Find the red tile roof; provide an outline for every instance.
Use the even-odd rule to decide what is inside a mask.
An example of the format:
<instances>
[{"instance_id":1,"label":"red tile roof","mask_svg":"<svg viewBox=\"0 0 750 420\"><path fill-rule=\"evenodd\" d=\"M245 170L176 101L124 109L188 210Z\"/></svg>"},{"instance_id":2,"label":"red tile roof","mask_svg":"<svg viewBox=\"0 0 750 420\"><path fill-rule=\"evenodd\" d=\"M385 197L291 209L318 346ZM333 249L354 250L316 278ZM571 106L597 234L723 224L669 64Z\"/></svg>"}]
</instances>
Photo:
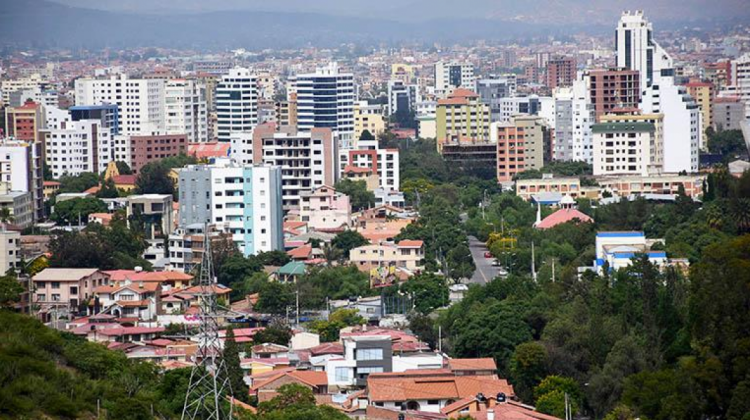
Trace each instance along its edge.
<instances>
[{"instance_id":1,"label":"red tile roof","mask_svg":"<svg viewBox=\"0 0 750 420\"><path fill-rule=\"evenodd\" d=\"M570 222L577 220L583 223L593 222L593 219L585 214L576 209L569 209L560 209L543 219L536 227L538 229L548 229L563 223Z\"/></svg>"},{"instance_id":2,"label":"red tile roof","mask_svg":"<svg viewBox=\"0 0 750 420\"><path fill-rule=\"evenodd\" d=\"M451 375L398 377L391 377L380 374L369 374L367 387L370 401L376 402L439 399L451 399L455 400L477 395L479 392L488 395L495 395L500 392L504 392L509 398L514 395L513 388L506 380L490 379L485 376L457 376Z\"/></svg>"},{"instance_id":3,"label":"red tile roof","mask_svg":"<svg viewBox=\"0 0 750 420\"><path fill-rule=\"evenodd\" d=\"M188 146L188 154L194 156L199 159L205 159L215 157L224 157L228 156L231 144L226 142L209 142L205 143L190 143Z\"/></svg>"},{"instance_id":4,"label":"red tile roof","mask_svg":"<svg viewBox=\"0 0 750 420\"><path fill-rule=\"evenodd\" d=\"M114 183L117 185L135 185L136 179L136 175L117 175L112 178Z\"/></svg>"},{"instance_id":5,"label":"red tile roof","mask_svg":"<svg viewBox=\"0 0 750 420\"><path fill-rule=\"evenodd\" d=\"M466 358L464 359L458 358L456 359L449 359L448 362L450 369L454 371L459 370L489 370L496 371L497 367L495 362L493 358Z\"/></svg>"},{"instance_id":6,"label":"red tile roof","mask_svg":"<svg viewBox=\"0 0 750 420\"><path fill-rule=\"evenodd\" d=\"M302 371L297 370L289 372L281 372L271 376L267 379L253 385L252 390L257 390L262 387L272 383L281 378L287 376L305 384L309 385L313 387L326 386L328 385L327 376L327 372L315 371Z\"/></svg>"},{"instance_id":7,"label":"red tile roof","mask_svg":"<svg viewBox=\"0 0 750 420\"><path fill-rule=\"evenodd\" d=\"M344 349L342 343L324 343L317 346L313 347L309 349L310 354L315 356L320 355L335 354L344 355Z\"/></svg>"},{"instance_id":8,"label":"red tile roof","mask_svg":"<svg viewBox=\"0 0 750 420\"><path fill-rule=\"evenodd\" d=\"M420 248L423 246L424 242L420 240L403 240L397 243L398 248L399 247L408 248Z\"/></svg>"},{"instance_id":9,"label":"red tile roof","mask_svg":"<svg viewBox=\"0 0 750 420\"><path fill-rule=\"evenodd\" d=\"M287 255L289 255L293 259L299 260L304 259L308 259L312 254L312 246L308 244L309 245L304 245L294 249L287 251Z\"/></svg>"}]
</instances>

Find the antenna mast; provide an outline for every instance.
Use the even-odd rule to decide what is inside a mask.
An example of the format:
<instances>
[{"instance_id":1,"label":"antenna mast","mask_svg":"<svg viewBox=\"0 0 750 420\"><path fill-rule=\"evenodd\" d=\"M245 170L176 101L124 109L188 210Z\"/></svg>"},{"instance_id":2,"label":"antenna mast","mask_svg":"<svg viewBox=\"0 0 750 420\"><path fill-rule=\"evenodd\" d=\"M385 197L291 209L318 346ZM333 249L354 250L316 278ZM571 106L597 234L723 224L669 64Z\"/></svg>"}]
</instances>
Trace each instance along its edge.
<instances>
[{"instance_id":1,"label":"antenna mast","mask_svg":"<svg viewBox=\"0 0 750 420\"><path fill-rule=\"evenodd\" d=\"M200 311L199 340L199 347L194 356L194 362L181 419L186 420L229 420L233 418L233 394L227 370L222 355L222 347L219 337L219 328L217 318L217 297L215 291L216 280L213 274L213 269L208 226L204 225L204 252L200 268L199 284L200 290L198 294Z\"/></svg>"}]
</instances>

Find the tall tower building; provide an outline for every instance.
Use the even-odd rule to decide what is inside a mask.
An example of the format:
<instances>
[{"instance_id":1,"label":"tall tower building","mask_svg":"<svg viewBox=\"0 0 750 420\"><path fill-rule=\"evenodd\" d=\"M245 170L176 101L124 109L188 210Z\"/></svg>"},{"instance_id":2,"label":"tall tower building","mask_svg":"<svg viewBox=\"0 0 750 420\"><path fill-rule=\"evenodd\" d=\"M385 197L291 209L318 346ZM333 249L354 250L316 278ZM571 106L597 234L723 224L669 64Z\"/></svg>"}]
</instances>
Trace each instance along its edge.
<instances>
[{"instance_id":1,"label":"tall tower building","mask_svg":"<svg viewBox=\"0 0 750 420\"><path fill-rule=\"evenodd\" d=\"M627 11L622 14L616 30L615 46L616 52L616 67L636 70L640 72L640 89L645 89L658 81L659 76L673 76L673 62L670 56L653 38L652 34L653 30L652 25L644 16L643 11Z\"/></svg>"},{"instance_id":2,"label":"tall tower building","mask_svg":"<svg viewBox=\"0 0 750 420\"><path fill-rule=\"evenodd\" d=\"M219 142L230 142L231 132L250 132L258 123L258 79L248 68L233 68L223 77L216 87L217 137Z\"/></svg>"},{"instance_id":3,"label":"tall tower building","mask_svg":"<svg viewBox=\"0 0 750 420\"><path fill-rule=\"evenodd\" d=\"M134 135L164 130L165 124L164 112L165 106L164 87L165 81L161 79L131 79L126 75L122 74L118 76L112 76L108 79L78 79L75 83L75 104L79 106L88 105L115 104L119 107L120 133L124 135Z\"/></svg>"},{"instance_id":4,"label":"tall tower building","mask_svg":"<svg viewBox=\"0 0 750 420\"><path fill-rule=\"evenodd\" d=\"M165 89L165 104L166 134L185 134L189 143L208 142L208 118L206 98L206 87L201 82L193 80L176 79L167 81Z\"/></svg>"},{"instance_id":5,"label":"tall tower building","mask_svg":"<svg viewBox=\"0 0 750 420\"><path fill-rule=\"evenodd\" d=\"M349 148L354 138L355 125L354 114L354 102L356 98L353 73L341 73L336 63L332 63L327 66L317 69L315 73L299 74L296 77L295 87L297 99L297 123L299 131L309 131L313 128L330 128L333 132L334 136L338 136L342 148Z\"/></svg>"},{"instance_id":6,"label":"tall tower building","mask_svg":"<svg viewBox=\"0 0 750 420\"><path fill-rule=\"evenodd\" d=\"M435 88L438 95L446 96L451 93L454 89L460 88L476 91L476 78L473 64L469 63L449 62L441 61L435 64Z\"/></svg>"}]
</instances>

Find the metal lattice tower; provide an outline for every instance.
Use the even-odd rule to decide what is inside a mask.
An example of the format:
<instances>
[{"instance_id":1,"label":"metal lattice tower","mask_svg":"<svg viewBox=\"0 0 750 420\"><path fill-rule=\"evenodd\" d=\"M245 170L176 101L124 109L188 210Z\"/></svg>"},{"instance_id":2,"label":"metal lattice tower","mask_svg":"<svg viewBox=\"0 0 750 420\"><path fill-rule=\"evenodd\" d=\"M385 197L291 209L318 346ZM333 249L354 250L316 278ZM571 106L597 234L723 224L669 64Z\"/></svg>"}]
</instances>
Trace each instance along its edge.
<instances>
[{"instance_id":1,"label":"metal lattice tower","mask_svg":"<svg viewBox=\"0 0 750 420\"><path fill-rule=\"evenodd\" d=\"M199 284L200 288L199 296L200 304L199 348L195 355L195 364L192 370L182 415L182 420L227 420L232 419L233 404L229 401L233 396L228 374L222 355L222 348L219 338L219 328L217 320L217 300L215 289L216 280L213 274L213 269L208 229L207 225L204 229L204 252L200 268Z\"/></svg>"}]
</instances>

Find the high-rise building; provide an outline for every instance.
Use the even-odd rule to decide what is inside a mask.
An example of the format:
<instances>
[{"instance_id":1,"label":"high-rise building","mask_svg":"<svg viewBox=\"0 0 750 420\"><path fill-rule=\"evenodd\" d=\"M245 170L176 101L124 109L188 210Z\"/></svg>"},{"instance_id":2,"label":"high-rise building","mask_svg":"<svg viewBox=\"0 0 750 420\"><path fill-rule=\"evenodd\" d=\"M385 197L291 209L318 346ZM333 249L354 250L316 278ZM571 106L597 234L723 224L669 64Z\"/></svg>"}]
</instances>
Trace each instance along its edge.
<instances>
[{"instance_id":1,"label":"high-rise building","mask_svg":"<svg viewBox=\"0 0 750 420\"><path fill-rule=\"evenodd\" d=\"M11 101L11 94L18 91L33 89L41 91L45 90L49 84L46 79L46 78L39 74L35 73L23 78L0 80L0 92L2 95L2 103L8 105Z\"/></svg>"},{"instance_id":2,"label":"high-rise building","mask_svg":"<svg viewBox=\"0 0 750 420\"><path fill-rule=\"evenodd\" d=\"M75 102L76 106L111 104L117 104L119 109L120 134L129 135L137 135L144 132L164 130L165 126L164 109L165 111L164 80L158 79L131 79L126 75L122 74L118 76L112 76L108 79L79 79L75 81Z\"/></svg>"},{"instance_id":3,"label":"high-rise building","mask_svg":"<svg viewBox=\"0 0 750 420\"><path fill-rule=\"evenodd\" d=\"M43 107L40 104L32 102L28 102L18 107L7 108L5 118L6 136L25 141L34 142L41 142L42 137L40 131L45 127L45 116Z\"/></svg>"},{"instance_id":4,"label":"high-rise building","mask_svg":"<svg viewBox=\"0 0 750 420\"><path fill-rule=\"evenodd\" d=\"M477 81L477 91L483 103L488 104L490 108L491 122L501 121L501 102L503 98L515 97L516 93L517 84L515 75L511 74L497 77L491 77L487 79L481 79Z\"/></svg>"},{"instance_id":5,"label":"high-rise building","mask_svg":"<svg viewBox=\"0 0 750 420\"><path fill-rule=\"evenodd\" d=\"M707 140L705 128L713 126L711 104L713 96L713 86L711 83L698 80L691 80L685 85L687 91L699 106L702 118L702 128L700 138L700 149L703 150L707 148Z\"/></svg>"},{"instance_id":6,"label":"high-rise building","mask_svg":"<svg viewBox=\"0 0 750 420\"><path fill-rule=\"evenodd\" d=\"M571 88L558 88L555 92L555 100L556 118L554 122L555 132L553 155L556 160L571 161L581 161L591 164L593 159L593 152L591 126L595 121L595 111L591 99L589 86L586 79L582 78L575 81Z\"/></svg>"},{"instance_id":7,"label":"high-rise building","mask_svg":"<svg viewBox=\"0 0 750 420\"><path fill-rule=\"evenodd\" d=\"M355 147L347 149L339 149L339 176L353 168L363 168L370 169L372 174L377 174L378 178L379 186L386 191L400 190L400 172L399 149L395 148L380 148L377 140L363 140L359 139L356 143Z\"/></svg>"},{"instance_id":8,"label":"high-rise building","mask_svg":"<svg viewBox=\"0 0 750 420\"><path fill-rule=\"evenodd\" d=\"M686 172L693 173L698 171L701 136L703 129L701 113L698 105L688 93L684 86L674 85L672 77L662 77L660 82L651 86L644 91L640 108L644 113L651 114L660 113L664 115L664 162L663 171L669 173Z\"/></svg>"},{"instance_id":9,"label":"high-rise building","mask_svg":"<svg viewBox=\"0 0 750 420\"><path fill-rule=\"evenodd\" d=\"M544 118L537 116L529 116L519 115L512 118L510 122L492 124L492 138L497 144L497 180L501 183L511 181L515 175L526 170L541 169L550 157L550 131Z\"/></svg>"},{"instance_id":10,"label":"high-rise building","mask_svg":"<svg viewBox=\"0 0 750 420\"><path fill-rule=\"evenodd\" d=\"M549 59L546 63L546 86L551 89L562 87L571 86L576 77L577 68L576 59L573 57L557 57Z\"/></svg>"},{"instance_id":11,"label":"high-rise building","mask_svg":"<svg viewBox=\"0 0 750 420\"><path fill-rule=\"evenodd\" d=\"M179 171L179 227L184 228L201 224L214 224L218 230L229 233L240 251L246 256L264 252L284 249L282 197L282 177L281 168L267 165L245 165L233 163L228 159L218 159L213 165L190 165Z\"/></svg>"},{"instance_id":12,"label":"high-rise building","mask_svg":"<svg viewBox=\"0 0 750 420\"><path fill-rule=\"evenodd\" d=\"M233 68L223 77L216 87L217 137L219 142L229 142L233 132L250 132L258 123L258 83L257 78L249 69L241 68Z\"/></svg>"},{"instance_id":13,"label":"high-rise building","mask_svg":"<svg viewBox=\"0 0 750 420\"><path fill-rule=\"evenodd\" d=\"M602 115L610 113L616 110L624 110L631 111L638 108L641 94L640 83L640 79L638 71L625 69L598 69L585 72L583 76L590 90L589 95L592 104L594 108L597 122Z\"/></svg>"},{"instance_id":14,"label":"high-rise building","mask_svg":"<svg viewBox=\"0 0 750 420\"><path fill-rule=\"evenodd\" d=\"M616 58L616 67L639 71L640 77L639 85L642 90L658 82L659 76L673 76L673 62L670 56L653 38L652 34L653 30L652 25L644 16L643 11L625 11L622 15L617 27L615 40Z\"/></svg>"},{"instance_id":15,"label":"high-rise building","mask_svg":"<svg viewBox=\"0 0 750 420\"><path fill-rule=\"evenodd\" d=\"M293 126L282 126L277 129L273 124L263 124L257 126L252 132L232 133L231 150L233 160L244 165L254 165L263 164L281 167L282 181L282 204L285 210L299 209L301 194L325 185L334 185L338 178L337 173L338 143L329 128L315 128L306 132L300 132Z\"/></svg>"},{"instance_id":16,"label":"high-rise building","mask_svg":"<svg viewBox=\"0 0 750 420\"><path fill-rule=\"evenodd\" d=\"M513 116L521 114L532 115L537 115L545 117L550 125L554 126L555 113L554 104L554 99L551 97L541 97L537 95L522 96L501 98L499 102L500 111L499 122L509 122Z\"/></svg>"},{"instance_id":17,"label":"high-rise building","mask_svg":"<svg viewBox=\"0 0 750 420\"><path fill-rule=\"evenodd\" d=\"M648 176L651 159L651 151L657 139L656 128L655 124L643 121L639 122L619 122L603 122L592 125L594 149L594 158L593 171L594 175L633 175Z\"/></svg>"},{"instance_id":18,"label":"high-rise building","mask_svg":"<svg viewBox=\"0 0 750 420\"><path fill-rule=\"evenodd\" d=\"M297 100L297 126L300 131L308 131L314 128L330 128L338 139L342 148L350 147L354 137L354 103L356 99L356 94L353 73L342 73L336 63L332 63L327 66L316 69L316 73L302 74L296 75L294 84Z\"/></svg>"},{"instance_id":19,"label":"high-rise building","mask_svg":"<svg viewBox=\"0 0 750 420\"><path fill-rule=\"evenodd\" d=\"M731 85L735 87L736 94L745 105L745 117L750 119L750 53L746 53L732 62L731 63Z\"/></svg>"},{"instance_id":20,"label":"high-rise building","mask_svg":"<svg viewBox=\"0 0 750 420\"><path fill-rule=\"evenodd\" d=\"M73 106L68 109L72 121L91 120L100 120L102 128L110 129L109 130L112 136L118 135L120 132L119 107L115 104L105 104L101 105L95 105Z\"/></svg>"},{"instance_id":21,"label":"high-rise building","mask_svg":"<svg viewBox=\"0 0 750 420\"><path fill-rule=\"evenodd\" d=\"M71 112L54 107L47 107L47 128L44 132L45 136L45 161L54 178L59 178L64 175L76 176L85 172L100 173L106 170L108 163L114 159L114 137L111 130L103 126L100 118L72 120Z\"/></svg>"},{"instance_id":22,"label":"high-rise building","mask_svg":"<svg viewBox=\"0 0 750 420\"><path fill-rule=\"evenodd\" d=\"M415 111L416 103L421 102L421 96L419 90L419 86L415 84L406 84L400 80L390 80L388 83L388 115L393 115L400 111L406 113Z\"/></svg>"},{"instance_id":23,"label":"high-rise building","mask_svg":"<svg viewBox=\"0 0 750 420\"><path fill-rule=\"evenodd\" d=\"M714 129L718 131L729 130L741 130L740 123L745 119L745 106L738 96L730 96L728 97L720 97L714 98L712 108L712 120Z\"/></svg>"},{"instance_id":24,"label":"high-rise building","mask_svg":"<svg viewBox=\"0 0 750 420\"><path fill-rule=\"evenodd\" d=\"M448 62L441 61L435 64L435 90L437 95L445 97L458 88L476 91L476 78L473 64L469 63L462 63L454 61Z\"/></svg>"},{"instance_id":25,"label":"high-rise building","mask_svg":"<svg viewBox=\"0 0 750 420\"><path fill-rule=\"evenodd\" d=\"M137 174L146 164L170 157L187 154L188 146L187 138L185 134L150 134L127 136L121 135L115 137L115 141L114 160L127 163L131 168L134 174Z\"/></svg>"},{"instance_id":26,"label":"high-rise building","mask_svg":"<svg viewBox=\"0 0 750 420\"><path fill-rule=\"evenodd\" d=\"M44 213L43 166L43 142L29 142L12 139L3 139L0 143L0 181L1 189L8 192L29 193L32 201L34 221L43 219Z\"/></svg>"},{"instance_id":27,"label":"high-rise building","mask_svg":"<svg viewBox=\"0 0 750 420\"><path fill-rule=\"evenodd\" d=\"M194 80L174 79L167 81L165 88L165 128L167 134L186 134L188 143L208 142L208 116L206 98L206 87L199 82Z\"/></svg>"},{"instance_id":28,"label":"high-rise building","mask_svg":"<svg viewBox=\"0 0 750 420\"><path fill-rule=\"evenodd\" d=\"M438 101L436 114L437 134L437 143L438 151L442 150L442 144L449 142L487 142L490 138L490 113L489 106L480 101L479 95L467 89L457 88L446 98Z\"/></svg>"},{"instance_id":29,"label":"high-rise building","mask_svg":"<svg viewBox=\"0 0 750 420\"><path fill-rule=\"evenodd\" d=\"M385 131L387 122L383 114L383 105L377 104L370 105L367 101L359 101L354 105L355 128L355 141L361 137L365 130L374 136L377 136Z\"/></svg>"}]
</instances>

